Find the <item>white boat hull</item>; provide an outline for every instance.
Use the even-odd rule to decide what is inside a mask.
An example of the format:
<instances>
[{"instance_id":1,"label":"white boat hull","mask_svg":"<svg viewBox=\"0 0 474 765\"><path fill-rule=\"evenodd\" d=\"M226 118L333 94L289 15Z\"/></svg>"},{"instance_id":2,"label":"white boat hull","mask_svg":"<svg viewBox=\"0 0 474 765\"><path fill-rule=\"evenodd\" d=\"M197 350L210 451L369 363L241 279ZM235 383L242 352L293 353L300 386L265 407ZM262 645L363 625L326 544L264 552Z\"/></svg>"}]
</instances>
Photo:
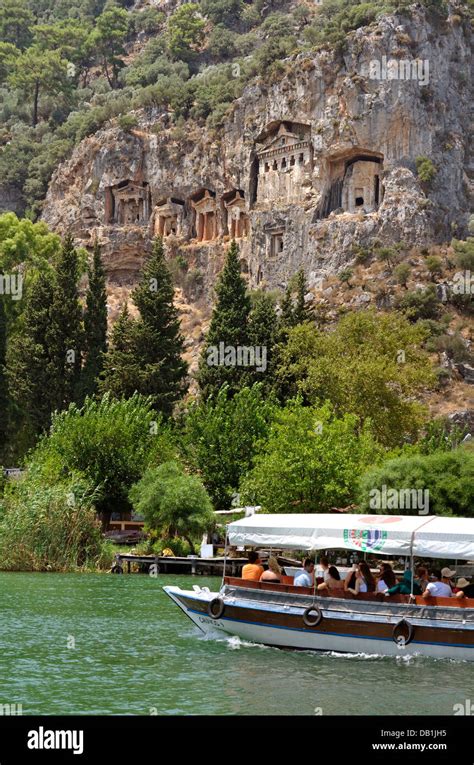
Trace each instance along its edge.
<instances>
[{"instance_id":1,"label":"white boat hull","mask_svg":"<svg viewBox=\"0 0 474 765\"><path fill-rule=\"evenodd\" d=\"M341 633L310 630L303 625L299 628L268 624L261 622L253 615L250 619L234 618L225 614L216 620L207 614L207 604L223 594L199 590L184 591L177 587L167 587L163 589L200 630L207 634L223 634L238 637L246 641L284 648L329 652L391 656L412 656L416 655L440 659L445 658L474 661L474 637L473 630L466 631L467 644L461 645L440 642L436 644L415 639L407 645L397 642L391 637L360 636L347 634L348 618L359 624L364 618L367 623L367 618L357 614L331 613L331 619L340 618ZM409 620L415 625L433 626L431 622L425 618L413 618ZM262 617L270 611L275 613L275 608L261 604ZM372 624L387 622L387 618L374 616L372 620ZM298 614L298 608L288 607L286 614ZM399 613L388 623L394 626L401 618ZM255 604L252 603L252 613L255 614Z\"/></svg>"}]
</instances>

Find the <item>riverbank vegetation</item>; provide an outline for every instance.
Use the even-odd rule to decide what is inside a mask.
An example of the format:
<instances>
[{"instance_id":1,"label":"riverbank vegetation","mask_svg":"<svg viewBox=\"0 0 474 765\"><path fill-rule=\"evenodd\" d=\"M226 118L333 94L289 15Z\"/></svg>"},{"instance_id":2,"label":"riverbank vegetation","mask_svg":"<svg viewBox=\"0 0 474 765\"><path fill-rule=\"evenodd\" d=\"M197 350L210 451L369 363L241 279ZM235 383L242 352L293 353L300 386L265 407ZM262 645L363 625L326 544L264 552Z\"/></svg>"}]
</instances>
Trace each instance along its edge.
<instances>
[{"instance_id":1,"label":"riverbank vegetation","mask_svg":"<svg viewBox=\"0 0 474 765\"><path fill-rule=\"evenodd\" d=\"M332 508L353 505L368 511L373 488L429 489L431 513L473 515L474 453L462 427L456 429L446 420L431 421L422 397L438 385L432 358L433 343L456 339L446 333L441 314L447 309L438 301L438 320L414 316L412 306L386 311L371 309L345 313L332 322L309 300L304 272L297 273L284 294L249 293L240 271L238 247L232 242L218 283L209 332L202 346L197 385L190 394L173 286L161 240L157 239L131 298L139 312L133 319L125 305L109 337L106 332L106 293L100 250L95 244L88 263L87 253L76 250L70 236L62 242L41 224L19 222L13 215L0 216L0 228L9 233L0 250L0 265L10 264L13 274L23 262L22 300L3 293L0 327L0 392L4 399L2 458L7 465L13 458L24 465L23 477L0 486L0 564L3 569L62 570L110 566L111 550L101 535L113 513L142 515L150 536L147 548L157 553L166 548L185 554L198 550L202 534L215 528L214 510L259 503L266 512L329 512ZM226 348L245 347L261 350L256 364L241 364L231 355L231 364L215 355L220 343ZM453 244L463 263L468 259L473 240ZM396 510L411 514L409 507Z\"/></svg>"}]
</instances>

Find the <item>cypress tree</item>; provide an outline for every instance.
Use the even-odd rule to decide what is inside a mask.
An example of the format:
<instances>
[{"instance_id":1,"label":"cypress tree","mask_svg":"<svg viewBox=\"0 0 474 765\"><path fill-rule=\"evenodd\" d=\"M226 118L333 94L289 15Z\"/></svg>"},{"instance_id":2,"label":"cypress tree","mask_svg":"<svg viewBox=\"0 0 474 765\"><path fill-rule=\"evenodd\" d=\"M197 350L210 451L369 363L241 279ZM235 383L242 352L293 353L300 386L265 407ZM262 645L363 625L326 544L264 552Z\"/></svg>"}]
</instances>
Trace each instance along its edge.
<instances>
[{"instance_id":1,"label":"cypress tree","mask_svg":"<svg viewBox=\"0 0 474 765\"><path fill-rule=\"evenodd\" d=\"M171 275L165 263L162 239L158 236L154 242L152 253L144 266L140 282L132 293L132 298L140 313L140 317L134 326L133 334L137 356L140 362L137 390L144 395L151 396L156 410L167 416L171 415L174 405L184 394L186 390L187 363L182 359L184 348L184 339L180 331L179 315L174 303L174 288Z\"/></svg>"},{"instance_id":2,"label":"cypress tree","mask_svg":"<svg viewBox=\"0 0 474 765\"><path fill-rule=\"evenodd\" d=\"M107 348L107 301L105 273L101 257L100 246L96 238L94 245L92 262L88 270L88 288L86 296L86 306L84 316L84 351L85 359L81 374L80 397L82 401L87 395L92 396L97 392L99 379L103 370L104 358Z\"/></svg>"},{"instance_id":3,"label":"cypress tree","mask_svg":"<svg viewBox=\"0 0 474 765\"><path fill-rule=\"evenodd\" d=\"M248 328L248 337L250 345L261 348L260 358L264 352L265 368L260 371L256 369L252 370L251 374L252 382L262 382L265 388L270 387L273 370L273 353L275 344L278 339L278 321L275 310L275 301L271 295L262 291L258 291L253 295L252 302L252 307L249 315Z\"/></svg>"},{"instance_id":4,"label":"cypress tree","mask_svg":"<svg viewBox=\"0 0 474 765\"><path fill-rule=\"evenodd\" d=\"M67 407L77 397L81 366L82 324L82 311L78 297L78 258L74 248L72 236L68 234L65 238L57 264L50 315L50 325L46 335L46 341L50 357L50 381L54 409L60 410Z\"/></svg>"},{"instance_id":5,"label":"cypress tree","mask_svg":"<svg viewBox=\"0 0 474 765\"><path fill-rule=\"evenodd\" d=\"M226 364L221 351L227 347L234 349L234 354L238 346L246 346L248 342L248 319L250 311L250 300L245 282L240 273L239 250L234 239L228 251L225 264L216 287L217 299L212 314L211 321L204 348L201 356L198 375L199 386L204 397L217 393L222 385L227 384L231 395L249 381L249 369L232 363L231 353Z\"/></svg>"},{"instance_id":6,"label":"cypress tree","mask_svg":"<svg viewBox=\"0 0 474 765\"><path fill-rule=\"evenodd\" d=\"M293 326L304 323L305 322L314 320L313 310L310 304L304 300L308 290L305 275L303 269L300 269L296 275L296 302L293 313Z\"/></svg>"},{"instance_id":7,"label":"cypress tree","mask_svg":"<svg viewBox=\"0 0 474 765\"><path fill-rule=\"evenodd\" d=\"M112 347L107 356L105 366L105 378L101 390L110 390L115 396L129 396L135 391L152 398L155 409L166 416L171 415L174 405L186 392L187 363L180 357L184 349L177 309L174 305L174 289L171 276L165 262L161 238L156 238L151 255L144 266L139 284L132 292L132 298L140 313L140 318L134 321L129 317L127 307L123 310L112 334Z\"/></svg>"},{"instance_id":8,"label":"cypress tree","mask_svg":"<svg viewBox=\"0 0 474 765\"><path fill-rule=\"evenodd\" d=\"M283 327L287 328L293 326L294 316L292 293L291 287L292 286L288 285L286 290L282 301L280 307L281 312L280 315L280 322L282 329Z\"/></svg>"},{"instance_id":9,"label":"cypress tree","mask_svg":"<svg viewBox=\"0 0 474 765\"><path fill-rule=\"evenodd\" d=\"M9 349L9 377L13 399L20 416L25 422L27 429L31 434L32 438L49 427L51 414L54 404L54 399L50 376L50 365L51 361L45 338L50 328L50 312L53 299L53 272L40 272L35 281L29 285L23 319L20 329Z\"/></svg>"},{"instance_id":10,"label":"cypress tree","mask_svg":"<svg viewBox=\"0 0 474 765\"><path fill-rule=\"evenodd\" d=\"M0 466L6 458L8 425L9 403L9 399L6 361L7 339L7 327L4 300L4 296L0 294Z\"/></svg>"},{"instance_id":11,"label":"cypress tree","mask_svg":"<svg viewBox=\"0 0 474 765\"><path fill-rule=\"evenodd\" d=\"M129 314L128 305L125 303L112 330L111 342L104 359L103 379L99 381L99 388L101 392L109 392L117 398L129 398L137 390L139 371L139 362L136 357L134 345L134 323Z\"/></svg>"}]
</instances>

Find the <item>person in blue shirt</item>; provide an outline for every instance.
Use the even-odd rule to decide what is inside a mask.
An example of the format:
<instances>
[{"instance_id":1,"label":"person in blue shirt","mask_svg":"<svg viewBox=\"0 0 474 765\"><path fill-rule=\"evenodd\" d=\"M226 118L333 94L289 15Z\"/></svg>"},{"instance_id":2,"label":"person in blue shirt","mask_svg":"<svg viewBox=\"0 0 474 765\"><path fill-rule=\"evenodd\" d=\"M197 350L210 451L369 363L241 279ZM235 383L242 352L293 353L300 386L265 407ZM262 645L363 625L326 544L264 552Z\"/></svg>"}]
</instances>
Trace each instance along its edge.
<instances>
[{"instance_id":1,"label":"person in blue shirt","mask_svg":"<svg viewBox=\"0 0 474 765\"><path fill-rule=\"evenodd\" d=\"M410 595L412 590L412 583L413 575L410 570L405 570L402 581L390 588L385 591L385 596L388 596L396 594L403 594ZM413 595L421 595L422 593L421 587L419 585L414 579L413 582Z\"/></svg>"},{"instance_id":2,"label":"person in blue shirt","mask_svg":"<svg viewBox=\"0 0 474 765\"><path fill-rule=\"evenodd\" d=\"M303 566L303 571L294 576L294 585L299 586L303 586L312 587L314 583L313 577L314 571L314 562L309 558L305 558Z\"/></svg>"}]
</instances>

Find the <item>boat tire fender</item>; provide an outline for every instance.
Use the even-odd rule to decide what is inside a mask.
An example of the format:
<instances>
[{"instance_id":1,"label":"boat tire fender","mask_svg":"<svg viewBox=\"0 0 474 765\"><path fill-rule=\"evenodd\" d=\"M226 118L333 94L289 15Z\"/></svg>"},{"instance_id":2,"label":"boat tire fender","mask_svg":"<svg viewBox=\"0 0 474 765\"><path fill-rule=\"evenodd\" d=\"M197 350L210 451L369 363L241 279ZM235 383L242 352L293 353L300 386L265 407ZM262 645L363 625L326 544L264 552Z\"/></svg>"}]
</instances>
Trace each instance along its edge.
<instances>
[{"instance_id":1,"label":"boat tire fender","mask_svg":"<svg viewBox=\"0 0 474 765\"><path fill-rule=\"evenodd\" d=\"M322 619L323 615L321 609L317 606L313 606L306 609L303 614L303 620L304 624L308 627L314 627L318 626Z\"/></svg>"},{"instance_id":2,"label":"boat tire fender","mask_svg":"<svg viewBox=\"0 0 474 765\"><path fill-rule=\"evenodd\" d=\"M210 617L214 619L218 619L222 617L223 613L224 613L225 607L224 601L220 598L215 598L209 602L207 608L208 613Z\"/></svg>"},{"instance_id":3,"label":"boat tire fender","mask_svg":"<svg viewBox=\"0 0 474 765\"><path fill-rule=\"evenodd\" d=\"M415 627L409 622L404 619L402 619L394 626L392 635L395 643L399 642L401 636L404 640L404 645L407 645L413 640L415 632Z\"/></svg>"},{"instance_id":4,"label":"boat tire fender","mask_svg":"<svg viewBox=\"0 0 474 765\"><path fill-rule=\"evenodd\" d=\"M123 568L121 565L116 563L116 564L113 565L111 569L111 573L116 574L122 574L124 573Z\"/></svg>"}]
</instances>

